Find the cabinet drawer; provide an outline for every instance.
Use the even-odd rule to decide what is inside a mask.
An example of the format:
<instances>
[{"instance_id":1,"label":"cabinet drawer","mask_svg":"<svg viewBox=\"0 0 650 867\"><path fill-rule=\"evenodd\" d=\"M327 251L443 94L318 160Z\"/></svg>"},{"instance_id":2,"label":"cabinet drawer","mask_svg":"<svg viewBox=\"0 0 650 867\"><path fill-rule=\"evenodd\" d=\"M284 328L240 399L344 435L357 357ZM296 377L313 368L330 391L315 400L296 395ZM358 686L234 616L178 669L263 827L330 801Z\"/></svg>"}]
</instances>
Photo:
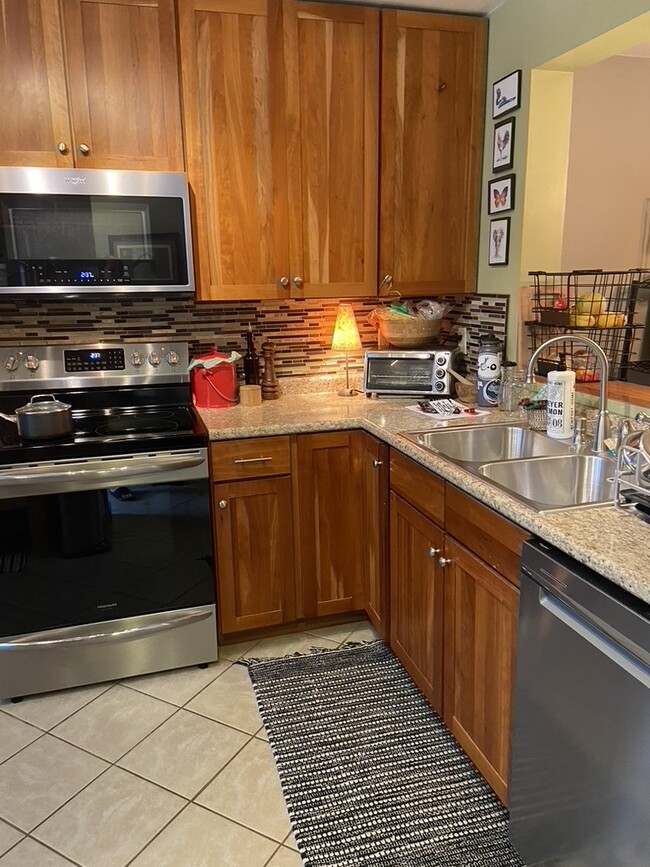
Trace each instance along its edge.
<instances>
[{"instance_id":1,"label":"cabinet drawer","mask_svg":"<svg viewBox=\"0 0 650 867\"><path fill-rule=\"evenodd\" d=\"M445 527L448 533L464 544L469 549L512 583L519 587L520 579L519 575L522 543L531 537L529 533L457 489L448 484L445 499Z\"/></svg>"},{"instance_id":2,"label":"cabinet drawer","mask_svg":"<svg viewBox=\"0 0 650 867\"><path fill-rule=\"evenodd\" d=\"M425 515L441 526L444 525L445 486L443 481L430 471L424 468L395 450L391 450L390 467L390 488Z\"/></svg>"},{"instance_id":3,"label":"cabinet drawer","mask_svg":"<svg viewBox=\"0 0 650 867\"><path fill-rule=\"evenodd\" d=\"M211 443L212 473L212 480L216 482L279 475L288 475L291 471L290 446L288 435L279 437L267 437L225 441Z\"/></svg>"}]
</instances>

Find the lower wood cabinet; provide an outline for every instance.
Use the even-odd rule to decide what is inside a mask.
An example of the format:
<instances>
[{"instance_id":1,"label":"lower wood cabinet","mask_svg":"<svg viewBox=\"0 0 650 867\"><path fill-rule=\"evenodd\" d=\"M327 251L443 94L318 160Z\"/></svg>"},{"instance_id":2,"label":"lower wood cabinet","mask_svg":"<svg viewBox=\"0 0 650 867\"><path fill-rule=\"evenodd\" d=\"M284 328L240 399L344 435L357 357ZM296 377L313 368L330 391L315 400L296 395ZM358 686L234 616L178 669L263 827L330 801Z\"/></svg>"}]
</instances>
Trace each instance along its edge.
<instances>
[{"instance_id":1,"label":"lower wood cabinet","mask_svg":"<svg viewBox=\"0 0 650 867\"><path fill-rule=\"evenodd\" d=\"M376 631L384 641L389 642L390 626L389 582L389 447L371 435L365 434L363 440L362 473L363 518L365 522L364 590L365 610Z\"/></svg>"},{"instance_id":2,"label":"lower wood cabinet","mask_svg":"<svg viewBox=\"0 0 650 867\"><path fill-rule=\"evenodd\" d=\"M444 722L501 800L507 803L518 602L519 592L516 587L448 535L445 539L444 596Z\"/></svg>"},{"instance_id":3,"label":"lower wood cabinet","mask_svg":"<svg viewBox=\"0 0 650 867\"><path fill-rule=\"evenodd\" d=\"M390 614L391 618L390 641L392 648L414 681L437 712L442 715L443 681L443 571L437 562L443 551L444 534L441 529L393 491L390 496L391 533L390 538Z\"/></svg>"}]
</instances>

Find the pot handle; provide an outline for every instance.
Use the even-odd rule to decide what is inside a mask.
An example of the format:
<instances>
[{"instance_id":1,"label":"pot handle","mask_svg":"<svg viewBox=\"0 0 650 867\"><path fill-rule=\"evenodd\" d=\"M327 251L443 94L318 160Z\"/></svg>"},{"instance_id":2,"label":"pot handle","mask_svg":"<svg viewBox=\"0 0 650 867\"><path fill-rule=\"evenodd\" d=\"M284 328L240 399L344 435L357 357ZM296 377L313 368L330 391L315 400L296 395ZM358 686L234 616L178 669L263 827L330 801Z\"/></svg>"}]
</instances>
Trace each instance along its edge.
<instances>
[{"instance_id":1,"label":"pot handle","mask_svg":"<svg viewBox=\"0 0 650 867\"><path fill-rule=\"evenodd\" d=\"M32 404L40 398L46 398L53 402L58 400L53 394L47 394L43 393L41 394L37 394L31 397L28 404Z\"/></svg>"},{"instance_id":2,"label":"pot handle","mask_svg":"<svg viewBox=\"0 0 650 867\"><path fill-rule=\"evenodd\" d=\"M18 422L17 416L13 415L11 415L0 412L0 418L4 419L5 420L14 424L17 424Z\"/></svg>"}]
</instances>

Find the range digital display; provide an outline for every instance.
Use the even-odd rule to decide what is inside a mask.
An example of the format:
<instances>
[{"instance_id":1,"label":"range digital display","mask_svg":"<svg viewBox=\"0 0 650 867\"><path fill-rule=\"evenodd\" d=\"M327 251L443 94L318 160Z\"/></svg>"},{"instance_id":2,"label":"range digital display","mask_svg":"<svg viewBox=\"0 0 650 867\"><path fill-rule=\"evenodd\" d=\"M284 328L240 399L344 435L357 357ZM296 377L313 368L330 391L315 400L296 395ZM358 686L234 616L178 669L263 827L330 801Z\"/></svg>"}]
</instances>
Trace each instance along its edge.
<instances>
[{"instance_id":1,"label":"range digital display","mask_svg":"<svg viewBox=\"0 0 650 867\"><path fill-rule=\"evenodd\" d=\"M64 349L65 372L101 371L102 370L113 371L125 369L125 357L123 348L108 348L91 350L75 349Z\"/></svg>"}]
</instances>

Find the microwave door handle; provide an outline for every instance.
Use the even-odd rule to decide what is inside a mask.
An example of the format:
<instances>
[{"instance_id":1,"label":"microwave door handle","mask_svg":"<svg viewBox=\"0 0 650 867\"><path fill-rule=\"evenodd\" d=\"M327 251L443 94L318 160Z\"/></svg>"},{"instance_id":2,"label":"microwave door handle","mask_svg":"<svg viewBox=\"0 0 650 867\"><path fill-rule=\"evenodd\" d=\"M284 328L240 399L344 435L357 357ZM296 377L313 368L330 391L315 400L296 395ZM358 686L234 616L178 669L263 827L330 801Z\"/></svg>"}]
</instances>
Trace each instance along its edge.
<instances>
[{"instance_id":1,"label":"microwave door handle","mask_svg":"<svg viewBox=\"0 0 650 867\"><path fill-rule=\"evenodd\" d=\"M165 456L156 458L153 462L149 459L140 460L134 459L124 462L115 462L99 461L76 467L64 466L52 472L44 472L36 469L32 472L18 472L0 473L0 485L4 482L14 482L22 484L40 484L51 482L82 480L87 481L104 481L114 477L116 484L123 485L129 475L153 474L166 471L198 467L206 461L203 455L193 456Z\"/></svg>"}]
</instances>

